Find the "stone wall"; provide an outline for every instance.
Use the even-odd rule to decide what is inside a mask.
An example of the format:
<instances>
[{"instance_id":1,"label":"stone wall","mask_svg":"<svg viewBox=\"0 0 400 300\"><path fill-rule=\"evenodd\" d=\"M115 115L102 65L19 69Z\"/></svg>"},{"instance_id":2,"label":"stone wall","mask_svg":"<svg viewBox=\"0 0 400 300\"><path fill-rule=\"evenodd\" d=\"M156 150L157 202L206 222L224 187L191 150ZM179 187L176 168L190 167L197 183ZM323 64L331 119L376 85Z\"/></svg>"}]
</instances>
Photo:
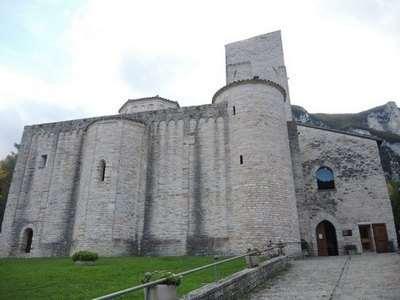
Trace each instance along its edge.
<instances>
[{"instance_id":1,"label":"stone wall","mask_svg":"<svg viewBox=\"0 0 400 300\"><path fill-rule=\"evenodd\" d=\"M278 257L261 263L258 267L251 269L246 269L236 273L218 282L209 284L203 287L191 292L180 299L182 300L222 300L224 299L235 300L245 299L248 294L258 286L265 284L271 277L289 267L289 261L287 257Z\"/></svg>"},{"instance_id":2,"label":"stone wall","mask_svg":"<svg viewBox=\"0 0 400 300\"><path fill-rule=\"evenodd\" d=\"M103 255L149 254L172 255L225 253L228 249L228 233L227 228L229 187L226 181L228 138L226 116L226 104L209 105L111 116L29 126L25 128L9 198L0 245L1 255L25 255L22 250L23 233L26 228L33 228L33 247L29 256L67 255L79 249L91 249ZM101 160L106 162L105 182L99 182ZM41 166L42 155L47 155L46 167Z\"/></svg>"},{"instance_id":3,"label":"stone wall","mask_svg":"<svg viewBox=\"0 0 400 300\"><path fill-rule=\"evenodd\" d=\"M309 210L303 208L306 206L306 198L304 190L303 165L303 158L301 154L299 141L298 130L296 122L292 121L287 123L288 127L289 142L290 146L291 158L293 170L293 174L295 186L295 190L297 203L297 208L299 224L300 237L304 240L309 240L309 227L310 229L309 220L310 222L309 214Z\"/></svg>"},{"instance_id":4,"label":"stone wall","mask_svg":"<svg viewBox=\"0 0 400 300\"><path fill-rule=\"evenodd\" d=\"M151 129L148 183L148 191L146 201L143 253L154 254L183 254L187 253L208 254L224 251L225 243L228 238L226 228L226 204L227 200L225 175L223 171L226 167L226 142L224 138L225 124L224 120L226 113L196 118L188 117L182 120L168 120L152 124Z\"/></svg>"},{"instance_id":5,"label":"stone wall","mask_svg":"<svg viewBox=\"0 0 400 300\"><path fill-rule=\"evenodd\" d=\"M360 137L327 130L320 129L298 124L299 141L302 161L304 180L305 202L299 206L299 216L304 219L299 222L303 226L310 226L301 231L308 233L305 238L313 248L316 255L316 227L322 220L328 220L335 226L339 247L339 253L343 253L343 246L347 244L357 245L358 251L362 251L359 233L358 224L385 223L390 241L396 239L392 212L386 184L380 160L377 141L373 139ZM333 170L335 177L335 190L318 190L315 172L322 166L326 166ZM342 230L352 230L352 236L343 236Z\"/></svg>"},{"instance_id":6,"label":"stone wall","mask_svg":"<svg viewBox=\"0 0 400 300\"><path fill-rule=\"evenodd\" d=\"M75 209L73 196L76 190L76 185L79 167L79 155L82 138L82 132L74 130L66 132L54 132L42 130L36 130L31 127L26 127L23 136L7 204L3 230L1 235L2 243L0 247L4 256L8 254L15 255L20 254L22 248L21 241L23 232L27 228L32 228L34 233L32 246L34 250L32 255L39 256L64 255L68 254L70 225L73 221Z\"/></svg>"}]
</instances>

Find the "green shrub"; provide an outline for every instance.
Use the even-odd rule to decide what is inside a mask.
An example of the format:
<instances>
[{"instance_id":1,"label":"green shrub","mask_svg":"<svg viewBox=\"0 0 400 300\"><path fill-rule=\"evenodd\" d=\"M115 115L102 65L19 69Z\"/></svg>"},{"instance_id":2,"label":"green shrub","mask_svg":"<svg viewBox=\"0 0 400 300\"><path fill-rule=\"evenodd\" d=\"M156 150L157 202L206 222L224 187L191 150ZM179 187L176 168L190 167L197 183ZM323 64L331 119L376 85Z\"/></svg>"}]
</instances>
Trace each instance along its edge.
<instances>
[{"instance_id":1,"label":"green shrub","mask_svg":"<svg viewBox=\"0 0 400 300\"><path fill-rule=\"evenodd\" d=\"M301 250L304 251L308 252L310 251L310 247L307 241L303 239L301 239Z\"/></svg>"},{"instance_id":2,"label":"green shrub","mask_svg":"<svg viewBox=\"0 0 400 300\"><path fill-rule=\"evenodd\" d=\"M179 286L181 282L182 277L168 271L155 271L151 272L145 272L144 277L141 281L143 284L148 282L157 280L162 278L166 278L167 279L162 282L162 284Z\"/></svg>"},{"instance_id":3,"label":"green shrub","mask_svg":"<svg viewBox=\"0 0 400 300\"><path fill-rule=\"evenodd\" d=\"M98 254L94 252L86 251L78 251L72 255L72 259L74 262L77 261L91 261L93 262L97 260L98 258Z\"/></svg>"}]
</instances>

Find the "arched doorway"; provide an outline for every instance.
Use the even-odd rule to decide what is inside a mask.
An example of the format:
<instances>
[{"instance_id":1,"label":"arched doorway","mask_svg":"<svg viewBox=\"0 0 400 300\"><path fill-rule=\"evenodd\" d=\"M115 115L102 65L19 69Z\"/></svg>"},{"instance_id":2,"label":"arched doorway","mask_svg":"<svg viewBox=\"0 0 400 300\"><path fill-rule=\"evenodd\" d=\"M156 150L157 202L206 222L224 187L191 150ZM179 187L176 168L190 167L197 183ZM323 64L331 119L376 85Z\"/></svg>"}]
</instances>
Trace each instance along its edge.
<instances>
[{"instance_id":1,"label":"arched doorway","mask_svg":"<svg viewBox=\"0 0 400 300\"><path fill-rule=\"evenodd\" d=\"M326 220L324 220L317 225L316 230L317 241L318 249L318 256L333 256L338 255L338 249L336 233L335 226L334 228L333 224Z\"/></svg>"},{"instance_id":2,"label":"arched doorway","mask_svg":"<svg viewBox=\"0 0 400 300\"><path fill-rule=\"evenodd\" d=\"M22 244L22 251L26 253L30 253L32 246L33 234L33 230L30 228L26 228L24 231L23 235Z\"/></svg>"}]
</instances>

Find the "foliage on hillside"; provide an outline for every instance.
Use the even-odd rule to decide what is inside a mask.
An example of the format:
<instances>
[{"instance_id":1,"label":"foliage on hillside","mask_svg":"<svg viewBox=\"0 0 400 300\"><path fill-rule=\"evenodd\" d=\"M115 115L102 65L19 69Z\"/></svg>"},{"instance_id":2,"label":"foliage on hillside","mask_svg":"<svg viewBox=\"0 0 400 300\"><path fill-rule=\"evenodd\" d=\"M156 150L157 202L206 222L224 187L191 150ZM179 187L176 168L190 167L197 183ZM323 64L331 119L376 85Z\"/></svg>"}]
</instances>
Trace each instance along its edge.
<instances>
[{"instance_id":1,"label":"foliage on hillside","mask_svg":"<svg viewBox=\"0 0 400 300\"><path fill-rule=\"evenodd\" d=\"M368 116L371 114L376 114L378 115L385 110L385 105L381 105L383 106L378 106L368 110L357 113L337 114L325 114L321 113L309 114L314 118L324 123L329 127L340 130L346 130L354 128L364 129L365 130L369 130L370 128L368 125Z\"/></svg>"},{"instance_id":2,"label":"foliage on hillside","mask_svg":"<svg viewBox=\"0 0 400 300\"><path fill-rule=\"evenodd\" d=\"M1 230L1 226L6 205L7 198L10 185L11 184L12 176L16 161L17 157L17 153L12 152L8 155L7 155L5 159L1 160L0 161L0 232ZM17 145L14 146L18 147Z\"/></svg>"},{"instance_id":3,"label":"foliage on hillside","mask_svg":"<svg viewBox=\"0 0 400 300\"><path fill-rule=\"evenodd\" d=\"M364 130L369 131L371 135L384 140L389 143L400 143L400 135L387 131L382 131L374 129L368 126L366 122L366 119L363 112L358 114L312 114L311 116L326 125L330 128L334 129L347 131L353 129L360 129Z\"/></svg>"},{"instance_id":4,"label":"foliage on hillside","mask_svg":"<svg viewBox=\"0 0 400 300\"><path fill-rule=\"evenodd\" d=\"M312 114L312 116L327 125L328 127L340 130L346 130L352 128L356 128L367 129L368 127L364 113L354 114L324 114L318 113L320 114Z\"/></svg>"},{"instance_id":5,"label":"foliage on hillside","mask_svg":"<svg viewBox=\"0 0 400 300\"><path fill-rule=\"evenodd\" d=\"M375 136L384 140L388 142L389 143L400 143L400 135L387 131L380 131L370 128L366 129L371 133L371 135Z\"/></svg>"},{"instance_id":6,"label":"foliage on hillside","mask_svg":"<svg viewBox=\"0 0 400 300\"><path fill-rule=\"evenodd\" d=\"M400 228L400 182L393 181L389 181L388 184L389 193L392 205L396 228L397 232L399 232Z\"/></svg>"}]
</instances>

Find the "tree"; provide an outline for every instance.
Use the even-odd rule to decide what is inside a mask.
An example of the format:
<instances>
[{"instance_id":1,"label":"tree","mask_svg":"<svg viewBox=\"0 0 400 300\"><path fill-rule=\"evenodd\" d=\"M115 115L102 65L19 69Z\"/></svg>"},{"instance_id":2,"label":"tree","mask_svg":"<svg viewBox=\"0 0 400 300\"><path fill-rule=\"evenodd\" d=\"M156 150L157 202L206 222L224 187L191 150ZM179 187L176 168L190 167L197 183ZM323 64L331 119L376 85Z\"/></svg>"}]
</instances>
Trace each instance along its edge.
<instances>
[{"instance_id":1,"label":"tree","mask_svg":"<svg viewBox=\"0 0 400 300\"><path fill-rule=\"evenodd\" d=\"M399 233L400 229L400 182L393 181L389 181L388 184L389 193L391 201L396 229L398 241L399 244L400 242L400 237Z\"/></svg>"},{"instance_id":2,"label":"tree","mask_svg":"<svg viewBox=\"0 0 400 300\"><path fill-rule=\"evenodd\" d=\"M18 155L14 152L9 153L4 160L0 160L0 230L1 232L1 227L6 206L9 188L10 186L14 169L16 162L17 156ZM15 144L15 146L18 150L19 145Z\"/></svg>"}]
</instances>

